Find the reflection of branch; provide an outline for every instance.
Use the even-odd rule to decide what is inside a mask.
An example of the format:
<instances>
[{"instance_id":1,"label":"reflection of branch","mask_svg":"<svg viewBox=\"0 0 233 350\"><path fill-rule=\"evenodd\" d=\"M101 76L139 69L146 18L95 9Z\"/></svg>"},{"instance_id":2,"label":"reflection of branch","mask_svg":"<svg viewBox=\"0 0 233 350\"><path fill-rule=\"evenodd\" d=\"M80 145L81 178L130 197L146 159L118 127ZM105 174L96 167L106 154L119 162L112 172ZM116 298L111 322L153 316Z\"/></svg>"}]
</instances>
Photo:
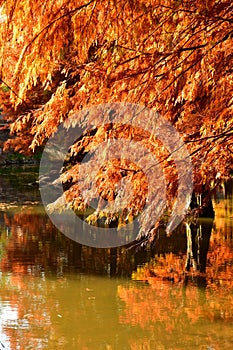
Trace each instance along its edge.
<instances>
[{"instance_id":1,"label":"reflection of branch","mask_svg":"<svg viewBox=\"0 0 233 350\"><path fill-rule=\"evenodd\" d=\"M192 266L194 271L198 270L197 269L196 263L193 255L192 238L190 224L189 225L186 221L185 224L186 228L187 244L187 256L186 260L185 269L187 271L189 271L191 266Z\"/></svg>"}]
</instances>

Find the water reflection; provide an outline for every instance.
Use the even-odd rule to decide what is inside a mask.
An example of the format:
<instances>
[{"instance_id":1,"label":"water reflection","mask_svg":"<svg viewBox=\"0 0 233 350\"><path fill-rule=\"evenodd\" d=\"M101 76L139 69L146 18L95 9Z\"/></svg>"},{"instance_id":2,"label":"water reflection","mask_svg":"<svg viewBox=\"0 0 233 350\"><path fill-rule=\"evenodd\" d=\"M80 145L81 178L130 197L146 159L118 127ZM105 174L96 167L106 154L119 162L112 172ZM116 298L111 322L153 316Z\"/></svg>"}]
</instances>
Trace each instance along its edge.
<instances>
[{"instance_id":1,"label":"water reflection","mask_svg":"<svg viewBox=\"0 0 233 350\"><path fill-rule=\"evenodd\" d=\"M209 241L209 249L206 258L206 272L200 274L191 269L184 273L187 256L185 231L175 233L169 238L162 234L153 248L141 250L134 248L127 251L123 248L111 249L102 249L88 248L70 240L57 231L50 222L41 205L15 205L2 208L0 214L0 349L68 349L94 350L103 349L163 350L174 349L219 349L228 350L233 348L233 243L232 234L233 228L232 217L225 217L233 212L228 210L232 203L232 196L215 203L216 217Z\"/></svg>"}]
</instances>

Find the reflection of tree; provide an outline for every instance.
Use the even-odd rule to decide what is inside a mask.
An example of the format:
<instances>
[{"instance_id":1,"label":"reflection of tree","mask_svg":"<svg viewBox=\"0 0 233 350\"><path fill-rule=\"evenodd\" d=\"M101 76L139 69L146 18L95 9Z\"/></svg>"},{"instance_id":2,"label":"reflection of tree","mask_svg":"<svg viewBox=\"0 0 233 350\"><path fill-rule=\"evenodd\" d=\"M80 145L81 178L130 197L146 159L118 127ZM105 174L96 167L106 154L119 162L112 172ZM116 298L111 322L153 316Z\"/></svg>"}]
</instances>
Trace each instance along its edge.
<instances>
[{"instance_id":1,"label":"reflection of tree","mask_svg":"<svg viewBox=\"0 0 233 350\"><path fill-rule=\"evenodd\" d=\"M210 197L210 193L204 189L203 185L202 195L193 194L190 206L191 209L195 212L198 219L193 220L193 218L191 223L186 222L187 250L186 270L190 271L191 267L195 271L199 271L200 273L204 273L206 269L207 254L209 246L209 242L212 230L214 217L215 216L212 201ZM208 218L208 223L206 220L202 220L202 218Z\"/></svg>"},{"instance_id":2,"label":"reflection of tree","mask_svg":"<svg viewBox=\"0 0 233 350\"><path fill-rule=\"evenodd\" d=\"M233 286L233 246L230 226L226 234L222 233L217 221L211 235L206 263L206 273L199 273L192 270L184 274L186 259L186 242L184 229L170 237L161 234L153 249L138 250L134 248L128 251L122 248L112 249L100 249L84 247L70 240L58 232L39 208L26 207L10 212L0 214L1 240L4 240L5 252L1 262L1 270L9 272L8 279L1 279L0 298L4 300L6 294L12 308L18 309L18 328L11 325L5 329L11 340L12 349L17 348L21 336L22 350L29 344L34 348L69 348L91 349L93 344L92 328L100 335L96 336L97 350L103 337L106 341L106 348L114 338L115 330L118 325L118 318L123 328L121 336L130 349L169 349L176 333L182 338L176 340L175 349L182 349L184 343L189 345L191 333L202 327L206 335L212 322L219 322L219 334L209 333L209 343L216 344L215 349L229 349L221 345L220 339L223 335L222 324L229 332L233 318L233 296L229 291ZM79 289L79 279L85 273L109 276L128 276L135 267L133 279L147 282L142 284L117 282L113 279L108 279L110 285L102 284L101 279L95 279L93 284L87 283L84 289ZM77 337L74 343L61 335L64 328L67 333L71 323L83 327L81 339ZM67 276L75 271L73 283ZM197 339L194 345L199 349L201 340ZM128 334L126 330L129 325L132 333ZM110 319L109 312L113 312L115 316ZM140 335L136 338L136 333L140 329ZM105 335L105 325L109 332ZM117 340L113 347L118 348Z\"/></svg>"},{"instance_id":3,"label":"reflection of tree","mask_svg":"<svg viewBox=\"0 0 233 350\"><path fill-rule=\"evenodd\" d=\"M211 326L211 323L219 320L229 331L233 317L233 295L226 296L226 291L219 291L218 299L214 297L212 289L205 291L201 289L197 289L195 285L187 287L173 286L166 282L157 281L154 279L149 279L149 285L140 285L132 284L127 288L119 285L118 294L121 300L125 302L125 307L120 316L120 322L123 324L129 324L132 326L139 326L150 333L147 337L148 349L157 348L168 349L171 344L177 349L183 349L185 344L189 343L192 332L197 335L201 328L203 336ZM206 342L211 344L219 342L223 333L220 331L221 334L216 335L210 333ZM200 349L200 343L203 347L203 339L192 338L192 346ZM176 344L170 342L175 339L175 334L180 334ZM133 344L133 349L141 349L141 347L137 347L135 342L131 340ZM151 345L153 344L152 338L156 341L153 348ZM220 306L219 300L224 300Z\"/></svg>"},{"instance_id":4,"label":"reflection of tree","mask_svg":"<svg viewBox=\"0 0 233 350\"><path fill-rule=\"evenodd\" d=\"M1 260L1 267L2 271L9 271L41 275L41 273L53 273L60 275L75 271L80 272L87 272L105 275L130 275L132 269L135 265L126 252L122 253L122 249L118 248L108 249L100 249L83 246L67 238L56 229L45 214L42 207L33 207L25 206L16 208L10 212L0 212L0 222L1 242L6 248Z\"/></svg>"},{"instance_id":5,"label":"reflection of tree","mask_svg":"<svg viewBox=\"0 0 233 350\"><path fill-rule=\"evenodd\" d=\"M209 333L208 343L216 344L216 349L229 349L229 341L226 329L230 330L230 325L233 319L233 296L232 292L233 284L233 255L232 224L227 220L221 222L228 222L227 231L226 226L222 227L219 215L218 207L215 202L216 219L213 227L213 220L200 219L196 227L192 228L192 249L193 259L196 265L196 271L191 264L185 273L190 256L183 254L174 253L164 254L159 253L147 263L140 267L133 273L132 279L147 282L141 285L131 284L129 288L119 287L118 292L120 298L124 301L126 306L120 317L120 321L124 324L138 325L151 333L150 339L155 338L159 341L155 344L166 350L170 345L171 334L180 334L185 336L181 341L177 341L175 349L181 349L186 342L188 347L188 337L184 334L196 333L200 327L203 334L208 325L219 323L219 333L217 337L213 333ZM145 340L145 349L150 349L153 342ZM132 341L132 349L141 349L136 343ZM197 340L196 349L201 347ZM161 345L159 339L163 338Z\"/></svg>"},{"instance_id":6,"label":"reflection of tree","mask_svg":"<svg viewBox=\"0 0 233 350\"><path fill-rule=\"evenodd\" d=\"M10 234L6 247L6 253L1 262L1 269L17 272L20 268L21 272L26 272L32 268L39 274L41 269L45 268L49 265L53 266L52 261L56 256L54 249L58 248L51 244L49 250L48 249L45 237L46 237L52 241L52 237L56 235L56 231L46 216L38 212L32 208L24 208L11 213L4 213L3 215L5 228L6 226Z\"/></svg>"},{"instance_id":7,"label":"reflection of tree","mask_svg":"<svg viewBox=\"0 0 233 350\"><path fill-rule=\"evenodd\" d=\"M90 322L91 307L94 315L97 309L101 319L105 317L101 310L107 299L111 300L111 309L113 305L113 300L116 304L116 287L102 290L97 281L94 285L86 285L86 290L79 289L79 283L69 287L70 282L65 276L75 272L80 272L76 276L82 276L82 272L88 272L109 275L116 264L116 251L98 249L83 247L79 244L70 240L58 232L53 226L40 207L26 207L22 209L18 208L11 212L0 214L1 238L5 240L5 252L1 261L1 272L7 272L9 277L1 280L0 299L8 298L12 309L17 310L17 319L14 324L5 325L4 331L10 338L12 350L18 348L24 350L29 346L34 349L57 348L65 346L72 348L90 348L88 343L92 344L92 339L89 335L91 325L99 328L97 334L102 333L102 327L95 318ZM67 340L62 335L64 324L63 319L83 327L83 339L79 345L80 340L77 336L76 343L77 347L72 343L72 339ZM117 319L113 320L112 330L115 330ZM107 336L109 342L113 336L113 332ZM117 315L117 305L114 314ZM62 313L62 320L58 317ZM57 299L57 304L53 303ZM69 322L66 327L70 327ZM109 327L112 324L108 322Z\"/></svg>"},{"instance_id":8,"label":"reflection of tree","mask_svg":"<svg viewBox=\"0 0 233 350\"><path fill-rule=\"evenodd\" d=\"M132 273L133 279L145 281L153 281L157 283L165 281L169 281L172 283L184 283L186 286L188 281L192 283L194 282L203 288L204 287L214 284L218 285L224 282L228 286L233 285L233 272L232 268L233 264L233 246L232 235L216 230L217 220L212 231L211 237L208 233L212 225L212 220L203 219L200 223L202 226L203 238L198 242L196 241L193 249L194 253L196 250L195 262L200 264L198 269L191 268L187 270L187 258L189 251L185 254L181 252L161 254L161 252L157 253L151 260L142 266L138 266L136 271ZM232 231L232 223L231 225L231 233Z\"/></svg>"},{"instance_id":9,"label":"reflection of tree","mask_svg":"<svg viewBox=\"0 0 233 350\"><path fill-rule=\"evenodd\" d=\"M226 329L230 331L231 326L233 319L233 304L232 283L233 277L232 272L232 268L228 267L223 268L227 261L233 261L233 251L228 248L228 254L224 255L223 252L216 253L215 247L211 242L211 250L208 256L208 264L205 277L199 274L191 273L183 275L186 257L177 256L173 254L167 254L164 256L158 256L143 266L139 267L132 277L136 280L147 282L139 284L132 283L127 287L119 285L118 294L121 300L125 302L125 307L120 315L120 322L123 324L128 324L132 326L139 326L150 334L145 341L144 347L137 346L137 343L132 339L132 349L150 349L155 348L168 349L175 337L175 334L179 334L180 339L178 339L176 344L172 343L175 349L183 349L185 344L189 345L191 334L208 334L208 338L202 340L197 337L192 339L192 345L199 349L201 344L206 340L206 344L216 344L215 349L228 349L227 345L229 340ZM209 332L212 323L222 325L220 327L219 334ZM221 270L217 269L220 262ZM222 339L225 339L221 345ZM196 344L193 343L195 339Z\"/></svg>"},{"instance_id":10,"label":"reflection of tree","mask_svg":"<svg viewBox=\"0 0 233 350\"><path fill-rule=\"evenodd\" d=\"M213 224L213 219L199 219L195 224L187 225L186 229L187 235L187 254L186 265L185 267L188 272L192 267L194 271L198 271L201 273L205 273L206 269L207 257L209 246L209 242L212 230Z\"/></svg>"},{"instance_id":11,"label":"reflection of tree","mask_svg":"<svg viewBox=\"0 0 233 350\"><path fill-rule=\"evenodd\" d=\"M231 241L232 243L233 230L232 226L233 210L233 181L230 181L225 184L221 194L220 192L214 202L214 207L217 219L215 225L216 227L215 231L219 232L222 237L222 241L227 241L229 245Z\"/></svg>"}]
</instances>

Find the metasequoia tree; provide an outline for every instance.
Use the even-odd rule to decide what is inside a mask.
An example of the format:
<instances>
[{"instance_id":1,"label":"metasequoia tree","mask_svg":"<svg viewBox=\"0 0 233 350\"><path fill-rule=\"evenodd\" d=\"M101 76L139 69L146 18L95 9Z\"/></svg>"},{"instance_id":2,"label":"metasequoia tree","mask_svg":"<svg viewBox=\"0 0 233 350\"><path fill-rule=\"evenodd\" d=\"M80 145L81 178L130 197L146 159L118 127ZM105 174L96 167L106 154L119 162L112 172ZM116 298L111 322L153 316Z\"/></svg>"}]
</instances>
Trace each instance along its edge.
<instances>
[{"instance_id":1,"label":"metasequoia tree","mask_svg":"<svg viewBox=\"0 0 233 350\"><path fill-rule=\"evenodd\" d=\"M167 205L172 207L177 196L178 180L177 169L168 151L156 137L152 137L147 131L124 124L113 124L110 116L105 118L105 123L89 130L85 114L77 114L89 106L117 102L134 103L151 108L172 124L181 136L189 151L193 166L194 192L199 193L208 193L230 176L232 169L233 99L232 60L233 56L232 27L233 3L229 0L198 0L194 2L190 0L147 0L91 1L57 0L52 1L11 0L0 2L1 35L0 76L2 82L0 95L1 105L14 136L5 145L24 153L35 152L55 132L60 124L65 122L68 128L70 119L76 112L76 122L82 127L87 129L71 148L64 167L62 177L66 197L75 209L84 210L89 206L80 195L77 180L79 165L85 155L106 139L124 138L138 142L156 156L162 166L167 186ZM142 168L126 159L116 159L104 163L97 175L96 180L101 197L109 201L116 200L118 195L116 184L124 178L133 184L132 198L120 218L113 215L107 222L117 220L119 224L128 221L143 210L148 192L148 182ZM151 228L147 217L142 224L142 233L147 235ZM102 207L95 211L89 218L90 222L99 220Z\"/></svg>"}]
</instances>

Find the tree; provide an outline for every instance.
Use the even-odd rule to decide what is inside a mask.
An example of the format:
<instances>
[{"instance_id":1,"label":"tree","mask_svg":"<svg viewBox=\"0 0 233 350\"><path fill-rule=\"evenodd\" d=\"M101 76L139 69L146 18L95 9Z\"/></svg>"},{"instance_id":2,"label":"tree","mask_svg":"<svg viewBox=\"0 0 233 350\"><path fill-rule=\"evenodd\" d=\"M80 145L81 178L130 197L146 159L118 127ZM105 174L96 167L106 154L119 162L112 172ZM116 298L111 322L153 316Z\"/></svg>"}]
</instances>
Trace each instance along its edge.
<instances>
[{"instance_id":1,"label":"tree","mask_svg":"<svg viewBox=\"0 0 233 350\"><path fill-rule=\"evenodd\" d=\"M209 1L171 0L136 1L132 0L106 1L90 0L77 2L73 0L37 1L20 1L0 1L1 37L1 103L14 137L5 144L21 152L35 152L55 132L59 124L68 120L73 114L90 106L110 102L124 102L139 103L158 112L175 127L182 137L190 153L194 170L194 193L208 193L229 177L232 171L232 136L233 130L232 105L232 46L232 15L233 5L230 0ZM79 189L74 180L80 160L105 138L122 137L133 139L147 147L161 162L167 184L167 199L172 207L177 194L178 178L176 169L167 151L158 140L152 140L147 132L124 125L112 125L110 118L107 122L82 135L73 146L62 177L67 198L72 202L75 209L83 209L87 207L79 197ZM133 182L134 195L130 204L131 212L109 220L125 221L141 212L145 204L148 184L141 168L126 161L116 160L105 164L98 175L99 191L104 199L111 200L117 197L115 183L123 178ZM148 234L151 229L146 220L142 224L142 234ZM96 221L100 218L100 212L88 219ZM78 121L84 128L86 121L84 117Z\"/></svg>"}]
</instances>

